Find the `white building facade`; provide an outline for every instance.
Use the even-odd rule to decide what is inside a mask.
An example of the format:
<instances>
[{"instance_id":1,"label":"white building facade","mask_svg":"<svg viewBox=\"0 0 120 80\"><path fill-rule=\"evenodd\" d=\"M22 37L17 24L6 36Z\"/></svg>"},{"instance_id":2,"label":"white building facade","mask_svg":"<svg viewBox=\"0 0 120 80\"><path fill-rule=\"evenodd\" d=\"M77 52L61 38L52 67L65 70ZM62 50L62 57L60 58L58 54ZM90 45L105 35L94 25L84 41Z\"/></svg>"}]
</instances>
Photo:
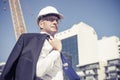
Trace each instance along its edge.
<instances>
[{"instance_id":1,"label":"white building facade","mask_svg":"<svg viewBox=\"0 0 120 80\"><path fill-rule=\"evenodd\" d=\"M119 58L120 60L120 42L119 38L115 36L110 36L112 37L104 37L100 40L98 40L98 54L99 58L98 56L99 60L100 66L99 74L102 74L100 75L99 76L99 79L104 80L104 79L107 80L116 80L120 79L119 75L120 75L120 74L119 74L116 73L120 71L119 60L120 62ZM117 70L119 71L116 71Z\"/></svg>"},{"instance_id":2,"label":"white building facade","mask_svg":"<svg viewBox=\"0 0 120 80\"><path fill-rule=\"evenodd\" d=\"M120 42L118 37L114 36L110 37L104 37L100 40L99 41L96 33L94 29L90 26L82 22L79 23L74 25L69 29L61 32L56 35L56 37L62 40L63 48L63 52L65 52L71 55L72 57L72 63L75 69L75 67L76 67L80 68L77 71L77 73L81 76L81 80L111 80L110 76L108 76L108 74L110 75L108 71L109 65L110 67L111 62L112 60L112 62L117 59L119 61L120 46Z\"/></svg>"},{"instance_id":3,"label":"white building facade","mask_svg":"<svg viewBox=\"0 0 120 80\"><path fill-rule=\"evenodd\" d=\"M74 26L69 29L64 31L57 34L56 37L62 40L64 40L68 38L73 36L77 36L77 46L78 50L77 48L78 52L77 50L78 54L77 52L78 58L78 64L75 65L79 65L81 66L86 64L95 63L93 62L98 62L97 57L98 56L97 53L97 39L98 41L96 33L94 29L88 25L82 22L79 23L74 25L72 25ZM74 50L74 48L71 49ZM63 45L65 44L64 42ZM68 47L70 46L65 46Z\"/></svg>"}]
</instances>

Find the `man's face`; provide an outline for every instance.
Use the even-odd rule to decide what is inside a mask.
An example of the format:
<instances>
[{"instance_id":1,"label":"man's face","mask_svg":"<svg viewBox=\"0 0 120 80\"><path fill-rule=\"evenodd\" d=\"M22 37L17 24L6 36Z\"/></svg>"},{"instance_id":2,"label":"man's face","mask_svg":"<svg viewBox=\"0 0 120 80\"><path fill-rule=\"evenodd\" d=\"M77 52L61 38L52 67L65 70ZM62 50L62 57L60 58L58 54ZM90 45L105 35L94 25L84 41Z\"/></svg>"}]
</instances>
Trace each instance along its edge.
<instances>
[{"instance_id":1,"label":"man's face","mask_svg":"<svg viewBox=\"0 0 120 80\"><path fill-rule=\"evenodd\" d=\"M52 16L54 15L50 16L47 16L43 18L42 19L39 24L41 28L41 32L42 31L46 32L52 35L53 37L55 33L59 31L58 30L59 18L56 16Z\"/></svg>"}]
</instances>

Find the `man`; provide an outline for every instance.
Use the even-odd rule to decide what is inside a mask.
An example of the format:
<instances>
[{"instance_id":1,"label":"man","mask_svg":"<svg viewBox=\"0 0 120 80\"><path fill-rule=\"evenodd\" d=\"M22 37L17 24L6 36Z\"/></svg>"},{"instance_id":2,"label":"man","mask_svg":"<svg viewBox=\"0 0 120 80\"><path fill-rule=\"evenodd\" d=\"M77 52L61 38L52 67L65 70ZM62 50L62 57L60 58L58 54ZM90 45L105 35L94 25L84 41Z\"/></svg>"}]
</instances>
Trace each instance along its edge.
<instances>
[{"instance_id":1,"label":"man","mask_svg":"<svg viewBox=\"0 0 120 80\"><path fill-rule=\"evenodd\" d=\"M6 64L1 76L0 80L63 80L63 64L61 58L62 58L61 55L62 46L61 41L57 39L54 37L55 35L58 31L58 26L59 22L63 17L63 15L58 12L57 9L51 6L48 6L39 11L39 15L38 13L37 23L40 27L41 31L40 33L32 33L22 34L18 40L9 57ZM77 79L70 79L73 80L79 80Z\"/></svg>"},{"instance_id":2,"label":"man","mask_svg":"<svg viewBox=\"0 0 120 80\"><path fill-rule=\"evenodd\" d=\"M44 44L37 63L36 73L37 77L38 77L44 80L63 80L62 62L61 59L60 54L62 47L60 40L57 40L54 36L58 31L58 25L61 18L62 20L63 16L53 7L49 6L47 7L43 9L42 9L38 15L38 20L37 20L39 27L40 25L41 30L41 34L45 33L49 35L50 37L47 41L46 39ZM40 68L43 67L42 69Z\"/></svg>"}]
</instances>

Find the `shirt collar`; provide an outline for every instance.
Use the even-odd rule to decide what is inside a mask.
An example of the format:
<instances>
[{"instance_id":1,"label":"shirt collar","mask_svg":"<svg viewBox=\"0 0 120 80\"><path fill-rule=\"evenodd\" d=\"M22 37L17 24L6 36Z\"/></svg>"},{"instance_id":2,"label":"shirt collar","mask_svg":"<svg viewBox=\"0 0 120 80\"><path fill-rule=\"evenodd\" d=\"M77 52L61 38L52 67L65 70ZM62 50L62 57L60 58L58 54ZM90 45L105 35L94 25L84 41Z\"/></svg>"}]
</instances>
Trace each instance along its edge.
<instances>
[{"instance_id":1,"label":"shirt collar","mask_svg":"<svg viewBox=\"0 0 120 80\"><path fill-rule=\"evenodd\" d=\"M50 36L50 39L54 39L53 38L49 33L45 32L41 31L43 32L39 32L42 34L46 34Z\"/></svg>"}]
</instances>

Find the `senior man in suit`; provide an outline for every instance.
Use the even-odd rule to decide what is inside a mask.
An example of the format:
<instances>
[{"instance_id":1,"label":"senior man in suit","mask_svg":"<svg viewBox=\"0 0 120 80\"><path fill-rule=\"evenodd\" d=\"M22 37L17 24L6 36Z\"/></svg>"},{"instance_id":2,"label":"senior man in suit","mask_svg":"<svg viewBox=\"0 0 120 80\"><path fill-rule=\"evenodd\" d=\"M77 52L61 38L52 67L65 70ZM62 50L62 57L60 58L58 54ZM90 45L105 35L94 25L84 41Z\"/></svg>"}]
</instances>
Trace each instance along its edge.
<instances>
[{"instance_id":1,"label":"senior man in suit","mask_svg":"<svg viewBox=\"0 0 120 80\"><path fill-rule=\"evenodd\" d=\"M40 10L40 11L37 18L37 23L40 27L41 30L40 33L30 33L22 34L18 40L9 57L7 61L1 76L0 80L63 80L63 69L64 71L63 64L65 60L65 64L66 63L65 59L63 62L63 56L61 56L62 45L60 40L59 40L54 37L55 35L58 31L58 26L59 22L63 17L64 16L60 13L59 13L57 9L51 6L48 6L44 8ZM68 70L65 70L66 73L69 73ZM73 80L80 80L78 79L70 79ZM74 72L73 68L72 71L73 72ZM76 74L75 72L74 74Z\"/></svg>"}]
</instances>

